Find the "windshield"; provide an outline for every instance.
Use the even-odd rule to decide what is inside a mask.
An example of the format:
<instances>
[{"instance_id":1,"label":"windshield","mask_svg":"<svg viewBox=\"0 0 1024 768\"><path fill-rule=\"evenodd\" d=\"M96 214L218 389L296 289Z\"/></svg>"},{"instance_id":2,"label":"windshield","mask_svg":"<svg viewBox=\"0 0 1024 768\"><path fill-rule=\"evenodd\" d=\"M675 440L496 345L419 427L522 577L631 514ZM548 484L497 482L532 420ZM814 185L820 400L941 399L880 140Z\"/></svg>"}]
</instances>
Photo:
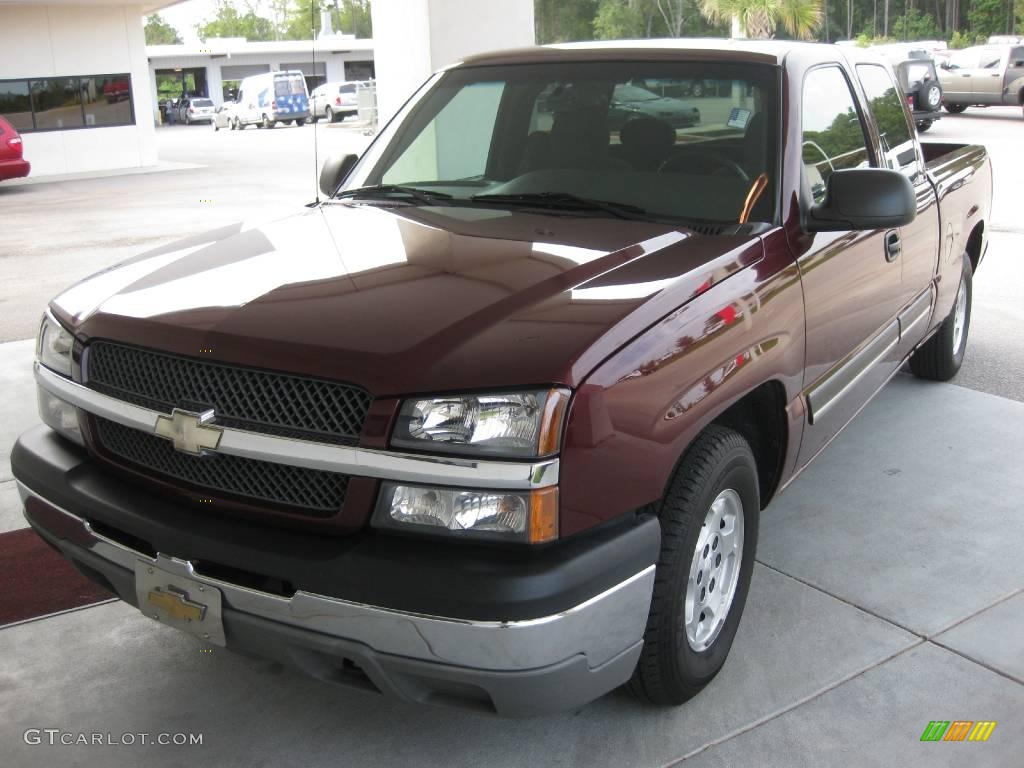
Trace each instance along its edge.
<instances>
[{"instance_id":1,"label":"windshield","mask_svg":"<svg viewBox=\"0 0 1024 768\"><path fill-rule=\"evenodd\" d=\"M729 223L775 220L777 72L772 66L698 62L593 62L461 68L442 75L382 133L355 168L346 185L345 196L359 196L353 189L385 185L425 192L448 205L497 205L500 200L505 207L578 206L582 199L628 207L626 215L660 220ZM586 215L623 215L623 210L591 206Z\"/></svg>"}]
</instances>

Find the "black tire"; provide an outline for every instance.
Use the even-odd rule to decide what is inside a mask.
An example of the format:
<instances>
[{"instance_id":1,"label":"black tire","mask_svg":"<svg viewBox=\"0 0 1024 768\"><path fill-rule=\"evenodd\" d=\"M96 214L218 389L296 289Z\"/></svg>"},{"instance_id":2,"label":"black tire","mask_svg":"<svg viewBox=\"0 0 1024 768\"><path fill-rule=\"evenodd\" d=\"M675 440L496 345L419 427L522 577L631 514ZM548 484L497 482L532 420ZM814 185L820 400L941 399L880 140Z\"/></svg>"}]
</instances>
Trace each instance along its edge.
<instances>
[{"instance_id":1,"label":"black tire","mask_svg":"<svg viewBox=\"0 0 1024 768\"><path fill-rule=\"evenodd\" d=\"M283 123L285 125L291 125L293 122L293 120L287 119L289 120L284 120Z\"/></svg>"},{"instance_id":2,"label":"black tire","mask_svg":"<svg viewBox=\"0 0 1024 768\"><path fill-rule=\"evenodd\" d=\"M933 336L915 351L910 359L910 367L915 376L924 379L936 381L948 381L958 372L964 359L969 337L973 291L972 280L972 264L965 254L962 258L962 279L952 309ZM961 289L965 295L965 313L959 346L955 346L956 330L956 317L959 297Z\"/></svg>"},{"instance_id":3,"label":"black tire","mask_svg":"<svg viewBox=\"0 0 1024 768\"><path fill-rule=\"evenodd\" d=\"M335 122L335 116L333 111L330 106L325 108L325 118L326 122L331 123Z\"/></svg>"},{"instance_id":4,"label":"black tire","mask_svg":"<svg viewBox=\"0 0 1024 768\"><path fill-rule=\"evenodd\" d=\"M962 104L947 104L949 103L943 105L947 112L951 114L958 114L962 113L966 110L967 106Z\"/></svg>"},{"instance_id":5,"label":"black tire","mask_svg":"<svg viewBox=\"0 0 1024 768\"><path fill-rule=\"evenodd\" d=\"M306 122L306 118L299 118L295 120L295 124L299 127L300 127L304 126Z\"/></svg>"},{"instance_id":6,"label":"black tire","mask_svg":"<svg viewBox=\"0 0 1024 768\"><path fill-rule=\"evenodd\" d=\"M938 83L933 82L925 84L917 91L915 100L917 109L924 111L932 111L938 109L941 103L942 91Z\"/></svg>"},{"instance_id":7,"label":"black tire","mask_svg":"<svg viewBox=\"0 0 1024 768\"><path fill-rule=\"evenodd\" d=\"M916 126L919 133L923 133L930 129L933 124L933 120L924 120L917 122Z\"/></svg>"},{"instance_id":8,"label":"black tire","mask_svg":"<svg viewBox=\"0 0 1024 768\"><path fill-rule=\"evenodd\" d=\"M265 113L262 117L262 127L266 129L271 129L275 127L277 121L271 120Z\"/></svg>"},{"instance_id":9,"label":"black tire","mask_svg":"<svg viewBox=\"0 0 1024 768\"><path fill-rule=\"evenodd\" d=\"M661 549L642 653L628 687L640 699L659 705L678 705L695 696L714 678L723 665L730 649L741 617L749 587L755 557L760 504L756 464L749 445L741 435L728 428L712 425L703 432L687 450L675 473L659 510L662 532ZM722 627L703 651L695 651L687 637L684 605L691 566L698 554L695 550L712 503L727 489L732 489L741 501L744 533L737 584ZM706 577L705 582L713 592L713 583ZM706 547L701 556L709 555Z\"/></svg>"}]
</instances>

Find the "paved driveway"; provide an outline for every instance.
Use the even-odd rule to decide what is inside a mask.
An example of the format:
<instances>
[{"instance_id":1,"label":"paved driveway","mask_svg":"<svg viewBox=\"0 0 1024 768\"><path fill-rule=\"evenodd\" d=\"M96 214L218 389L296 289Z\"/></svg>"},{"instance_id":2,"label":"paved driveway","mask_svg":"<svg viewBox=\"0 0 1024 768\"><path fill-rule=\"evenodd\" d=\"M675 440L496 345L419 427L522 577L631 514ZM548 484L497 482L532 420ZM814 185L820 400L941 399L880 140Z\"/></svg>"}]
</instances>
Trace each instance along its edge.
<instances>
[{"instance_id":1,"label":"paved driveway","mask_svg":"<svg viewBox=\"0 0 1024 768\"><path fill-rule=\"evenodd\" d=\"M546 719L509 721L405 704L304 679L272 663L204 649L120 603L110 603L0 629L0 737L5 765L163 765L540 766L698 766L1021 765L1024 752L1024 490L1024 413L1019 298L1024 230L1012 218L1021 161L1016 153L1020 111L990 110L944 120L933 128L934 137L988 139L996 159L997 208L992 246L975 284L975 313L968 358L956 384L926 384L901 374L825 453L763 514L759 559L733 653L720 676L697 699L675 710L642 706L619 690L576 713ZM160 132L164 159L204 164L197 170L23 187L16 194L15 241L0 245L2 326L10 340L32 335L45 297L61 283L196 225L215 226L241 213L276 214L309 197L311 184L286 158L301 155L309 130L230 134L181 127ZM29 369L32 341L14 341L0 348L0 522L3 530L22 526L6 460L13 435L35 420ZM22 734L29 728L57 728L70 733L203 733L202 746L55 746L26 744ZM931 720L990 720L999 723L986 743L922 743L919 738ZM195 182L209 183L211 204L200 203ZM361 138L329 129L323 132L340 144ZM69 229L42 226L63 212ZM95 237L78 234L92 220Z\"/></svg>"}]
</instances>

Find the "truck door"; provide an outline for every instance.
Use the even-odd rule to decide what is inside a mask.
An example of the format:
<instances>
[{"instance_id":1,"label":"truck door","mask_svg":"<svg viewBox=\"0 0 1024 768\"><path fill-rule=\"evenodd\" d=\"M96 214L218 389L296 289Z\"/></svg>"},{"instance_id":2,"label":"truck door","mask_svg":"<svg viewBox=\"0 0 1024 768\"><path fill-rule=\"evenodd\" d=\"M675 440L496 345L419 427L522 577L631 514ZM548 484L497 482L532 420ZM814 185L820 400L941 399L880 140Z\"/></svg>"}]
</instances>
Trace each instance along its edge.
<instances>
[{"instance_id":1,"label":"truck door","mask_svg":"<svg viewBox=\"0 0 1024 768\"><path fill-rule=\"evenodd\" d=\"M973 78L980 60L980 50L976 48L970 48L953 54L943 69L943 74L940 79L944 94L944 98L953 103L971 103L973 96Z\"/></svg>"},{"instance_id":2,"label":"truck door","mask_svg":"<svg viewBox=\"0 0 1024 768\"><path fill-rule=\"evenodd\" d=\"M927 293L929 299L921 301L923 306L930 306L930 287L937 268L940 227L937 202L934 190L926 175L923 157L899 95L898 87L884 66L873 64L859 64L856 69L878 132L880 166L899 171L908 177L914 186L917 200L917 215L915 221L899 229L899 251L897 256L901 269L901 311L911 307ZM901 336L917 336L913 339L901 339L901 347L916 343L925 329L925 322L919 322L913 333L901 327Z\"/></svg>"},{"instance_id":3,"label":"truck door","mask_svg":"<svg viewBox=\"0 0 1024 768\"><path fill-rule=\"evenodd\" d=\"M891 256L891 241L895 231L870 230L805 234L793 242L801 272L806 312L806 367L804 390L809 415L798 459L802 465L811 459L854 415L891 374L897 363L894 352L898 337L897 314L901 306L902 281L900 260ZM837 64L814 68L805 77L801 104L804 184L801 203L804 207L824 200L828 178L835 171L872 165L873 155L861 113L846 74Z\"/></svg>"},{"instance_id":4,"label":"truck door","mask_svg":"<svg viewBox=\"0 0 1024 768\"><path fill-rule=\"evenodd\" d=\"M980 104L1002 104L1002 94L1007 63L1009 48L984 48L981 55L978 68L974 70L972 77L973 100ZM1016 96L1012 102L1016 104Z\"/></svg>"}]
</instances>

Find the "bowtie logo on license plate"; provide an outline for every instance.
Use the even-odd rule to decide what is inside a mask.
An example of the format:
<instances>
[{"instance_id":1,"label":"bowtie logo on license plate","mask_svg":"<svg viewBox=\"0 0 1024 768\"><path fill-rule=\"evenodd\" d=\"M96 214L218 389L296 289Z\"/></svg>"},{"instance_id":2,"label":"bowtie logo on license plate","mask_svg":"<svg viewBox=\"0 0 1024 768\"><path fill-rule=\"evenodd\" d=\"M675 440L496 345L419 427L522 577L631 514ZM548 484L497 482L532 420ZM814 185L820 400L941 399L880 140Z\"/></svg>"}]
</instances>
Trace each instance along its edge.
<instances>
[{"instance_id":1,"label":"bowtie logo on license plate","mask_svg":"<svg viewBox=\"0 0 1024 768\"><path fill-rule=\"evenodd\" d=\"M207 450L215 450L218 446L223 433L222 429L210 425L214 417L213 409L197 413L174 408L170 416L161 415L157 418L153 432L158 436L171 441L175 450L192 455L200 455Z\"/></svg>"}]
</instances>

